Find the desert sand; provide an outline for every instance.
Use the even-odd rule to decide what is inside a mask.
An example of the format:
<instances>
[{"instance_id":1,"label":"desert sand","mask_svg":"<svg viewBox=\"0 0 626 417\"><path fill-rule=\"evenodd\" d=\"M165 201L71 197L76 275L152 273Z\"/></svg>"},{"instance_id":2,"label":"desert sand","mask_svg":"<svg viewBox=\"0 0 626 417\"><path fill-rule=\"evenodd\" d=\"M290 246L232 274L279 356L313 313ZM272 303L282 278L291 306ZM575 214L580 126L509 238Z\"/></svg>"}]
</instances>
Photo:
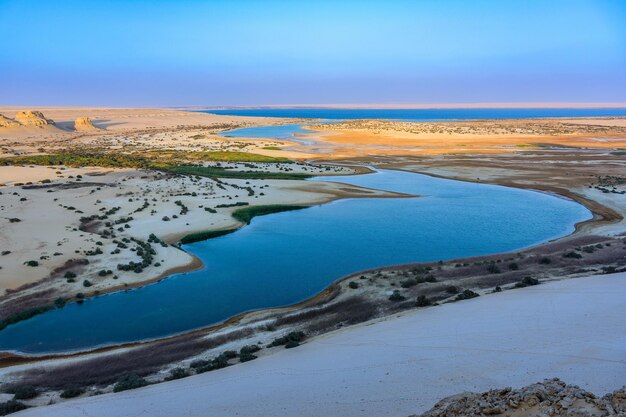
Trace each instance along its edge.
<instances>
[{"instance_id":1,"label":"desert sand","mask_svg":"<svg viewBox=\"0 0 626 417\"><path fill-rule=\"evenodd\" d=\"M426 411L442 398L465 391L479 391L508 386L517 387L556 377L601 396L623 385L626 372L626 339L623 333L623 312L626 307L625 273L561 281L404 314L330 333L302 346L234 367L122 393L101 395L21 412L16 416L79 416L106 417L144 415L168 417L172 415L201 416L211 415L272 416L296 415L301 416L405 416Z\"/></svg>"}]
</instances>

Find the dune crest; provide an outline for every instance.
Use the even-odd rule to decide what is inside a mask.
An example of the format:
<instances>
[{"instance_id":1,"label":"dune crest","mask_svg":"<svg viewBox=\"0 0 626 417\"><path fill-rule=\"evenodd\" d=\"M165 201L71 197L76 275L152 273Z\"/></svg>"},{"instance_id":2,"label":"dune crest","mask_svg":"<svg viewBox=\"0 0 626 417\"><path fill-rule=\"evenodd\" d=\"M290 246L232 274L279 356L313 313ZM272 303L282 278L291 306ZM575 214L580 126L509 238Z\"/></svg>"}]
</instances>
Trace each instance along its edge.
<instances>
[{"instance_id":1,"label":"dune crest","mask_svg":"<svg viewBox=\"0 0 626 417\"><path fill-rule=\"evenodd\" d=\"M99 130L98 129L97 127L93 125L92 120L88 117L77 117L74 123L74 127L76 131L77 131Z\"/></svg>"},{"instance_id":2,"label":"dune crest","mask_svg":"<svg viewBox=\"0 0 626 417\"><path fill-rule=\"evenodd\" d=\"M37 126L54 125L54 121L50 119L46 119L42 112L36 111L21 111L16 114L15 119L16 121L25 126Z\"/></svg>"}]
</instances>

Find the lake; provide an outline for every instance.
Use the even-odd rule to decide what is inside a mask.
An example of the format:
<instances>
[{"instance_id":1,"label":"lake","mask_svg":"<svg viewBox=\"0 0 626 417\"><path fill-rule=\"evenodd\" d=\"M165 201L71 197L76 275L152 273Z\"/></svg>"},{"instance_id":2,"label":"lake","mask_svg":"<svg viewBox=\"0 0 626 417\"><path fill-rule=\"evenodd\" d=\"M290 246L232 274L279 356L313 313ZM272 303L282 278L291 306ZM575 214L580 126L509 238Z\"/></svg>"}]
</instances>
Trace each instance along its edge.
<instances>
[{"instance_id":1,"label":"lake","mask_svg":"<svg viewBox=\"0 0 626 417\"><path fill-rule=\"evenodd\" d=\"M563 117L589 117L612 116L626 116L626 108L495 108L443 109L360 109L338 108L253 108L247 109L230 109L204 110L202 112L225 115L294 118L335 119L389 119L411 121L446 121L476 119L540 118Z\"/></svg>"},{"instance_id":2,"label":"lake","mask_svg":"<svg viewBox=\"0 0 626 417\"><path fill-rule=\"evenodd\" d=\"M591 218L591 212L575 202L543 193L498 186L455 181L400 171L381 170L374 174L318 178L323 181L336 181L367 187L421 195L417 198L346 199L304 209L254 218L251 224L232 234L183 246L187 250L202 259L205 265L202 270L180 274L142 288L101 296L79 304L73 303L0 330L0 350L13 350L30 353L60 352L161 337L213 324L245 311L292 304L313 296L339 277L362 269L403 263L441 260L517 250L572 233L575 223Z\"/></svg>"}]
</instances>

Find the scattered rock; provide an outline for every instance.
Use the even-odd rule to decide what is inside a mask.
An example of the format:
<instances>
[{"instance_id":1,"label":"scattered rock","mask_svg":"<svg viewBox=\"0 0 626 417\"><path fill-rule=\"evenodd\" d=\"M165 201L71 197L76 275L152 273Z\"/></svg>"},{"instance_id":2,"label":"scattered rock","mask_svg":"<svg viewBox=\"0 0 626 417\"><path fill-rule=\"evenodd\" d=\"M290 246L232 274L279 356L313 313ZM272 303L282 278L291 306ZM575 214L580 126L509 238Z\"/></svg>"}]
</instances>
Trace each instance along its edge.
<instances>
[{"instance_id":1,"label":"scattered rock","mask_svg":"<svg viewBox=\"0 0 626 417\"><path fill-rule=\"evenodd\" d=\"M36 111L21 111L16 114L15 119L20 123L25 126L38 126L53 125L54 123L51 119L46 119L42 112Z\"/></svg>"},{"instance_id":2,"label":"scattered rock","mask_svg":"<svg viewBox=\"0 0 626 417\"><path fill-rule=\"evenodd\" d=\"M12 119L8 118L1 114L0 115L0 127L11 127L20 126L20 123Z\"/></svg>"},{"instance_id":3,"label":"scattered rock","mask_svg":"<svg viewBox=\"0 0 626 417\"><path fill-rule=\"evenodd\" d=\"M445 398L438 403L429 411L419 417L503 416L528 417L542 416L559 417L588 417L621 416L626 415L626 388L620 389L599 399L592 394L575 386L566 384L558 379L553 379L523 387L517 391L509 388L489 391L484 393L465 393Z\"/></svg>"},{"instance_id":4,"label":"scattered rock","mask_svg":"<svg viewBox=\"0 0 626 417\"><path fill-rule=\"evenodd\" d=\"M92 124L92 120L90 118L86 117L80 117L75 120L74 125L76 131L80 131L97 130L98 128Z\"/></svg>"}]
</instances>

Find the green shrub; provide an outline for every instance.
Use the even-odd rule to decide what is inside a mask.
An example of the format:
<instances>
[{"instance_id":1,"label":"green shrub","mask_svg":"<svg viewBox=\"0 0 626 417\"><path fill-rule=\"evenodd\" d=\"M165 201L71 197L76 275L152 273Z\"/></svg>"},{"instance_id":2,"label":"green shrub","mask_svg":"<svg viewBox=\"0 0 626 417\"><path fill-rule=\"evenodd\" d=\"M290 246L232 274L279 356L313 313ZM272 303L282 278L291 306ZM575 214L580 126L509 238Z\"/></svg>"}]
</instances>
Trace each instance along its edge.
<instances>
[{"instance_id":1,"label":"green shrub","mask_svg":"<svg viewBox=\"0 0 626 417\"><path fill-rule=\"evenodd\" d=\"M414 286L418 284L418 282L416 279L410 278L406 280L401 282L401 287L404 288L409 288Z\"/></svg>"},{"instance_id":2,"label":"green shrub","mask_svg":"<svg viewBox=\"0 0 626 417\"><path fill-rule=\"evenodd\" d=\"M240 362L245 362L253 360L257 358L257 356L251 353L247 352L243 353L241 353L239 358L240 360Z\"/></svg>"},{"instance_id":3,"label":"green shrub","mask_svg":"<svg viewBox=\"0 0 626 417\"><path fill-rule=\"evenodd\" d=\"M128 374L120 379L114 386L113 391L116 392L139 388L148 385L148 382L143 378L135 374Z\"/></svg>"},{"instance_id":4,"label":"green shrub","mask_svg":"<svg viewBox=\"0 0 626 417\"><path fill-rule=\"evenodd\" d=\"M66 279L75 278L77 276L74 272L70 271L66 271L64 275L65 280Z\"/></svg>"},{"instance_id":5,"label":"green shrub","mask_svg":"<svg viewBox=\"0 0 626 417\"><path fill-rule=\"evenodd\" d=\"M170 371L170 375L165 379L168 381L184 378L188 376L189 376L189 371L185 369L180 367L178 367L173 369Z\"/></svg>"},{"instance_id":6,"label":"green shrub","mask_svg":"<svg viewBox=\"0 0 626 417\"><path fill-rule=\"evenodd\" d=\"M416 304L417 307L424 307L429 306L433 303L424 295L420 295L417 299Z\"/></svg>"},{"instance_id":7,"label":"green shrub","mask_svg":"<svg viewBox=\"0 0 626 417\"><path fill-rule=\"evenodd\" d=\"M536 279L529 276L528 276L526 277L525 277L519 282L515 284L515 288L525 288L523 287L538 285L539 281Z\"/></svg>"},{"instance_id":8,"label":"green shrub","mask_svg":"<svg viewBox=\"0 0 626 417\"><path fill-rule=\"evenodd\" d=\"M235 210L232 214L233 218L243 223L249 224L254 217L259 216L275 213L286 211L296 210L306 208L302 206L286 205L277 204L275 205L270 205L252 206L239 209Z\"/></svg>"},{"instance_id":9,"label":"green shrub","mask_svg":"<svg viewBox=\"0 0 626 417\"><path fill-rule=\"evenodd\" d=\"M294 331L296 332L291 332L285 336L274 339L269 345L270 347L275 346L285 345L291 341L300 343L305 337L305 333L301 331Z\"/></svg>"},{"instance_id":10,"label":"green shrub","mask_svg":"<svg viewBox=\"0 0 626 417\"><path fill-rule=\"evenodd\" d=\"M0 321L0 330L4 329L9 325L25 320L29 319L34 316L41 314L53 308L52 306L41 306L39 307L35 307L28 309L16 314L10 316Z\"/></svg>"},{"instance_id":11,"label":"green shrub","mask_svg":"<svg viewBox=\"0 0 626 417\"><path fill-rule=\"evenodd\" d=\"M253 353L258 352L261 348L257 345L246 345L240 349L240 354Z\"/></svg>"},{"instance_id":12,"label":"green shrub","mask_svg":"<svg viewBox=\"0 0 626 417\"><path fill-rule=\"evenodd\" d=\"M351 283L350 281L348 285L349 287L349 288L353 289L357 289L359 286L357 282L351 281Z\"/></svg>"},{"instance_id":13,"label":"green shrub","mask_svg":"<svg viewBox=\"0 0 626 417\"><path fill-rule=\"evenodd\" d=\"M233 228L229 230L215 230L203 231L189 234L183 237L180 241L181 244L187 244L205 240L216 237L222 236L231 233L235 231Z\"/></svg>"},{"instance_id":14,"label":"green shrub","mask_svg":"<svg viewBox=\"0 0 626 417\"><path fill-rule=\"evenodd\" d=\"M394 291L389 297L388 299L393 302L398 302L406 300L406 298L397 291Z\"/></svg>"},{"instance_id":15,"label":"green shrub","mask_svg":"<svg viewBox=\"0 0 626 417\"><path fill-rule=\"evenodd\" d=\"M471 290L467 289L465 290L455 298L456 301L465 300L474 298L479 297L479 294L478 294Z\"/></svg>"},{"instance_id":16,"label":"green shrub","mask_svg":"<svg viewBox=\"0 0 626 417\"><path fill-rule=\"evenodd\" d=\"M2 416L20 411L25 409L29 407L20 402L15 400L11 400L3 403L0 403L0 416Z\"/></svg>"},{"instance_id":17,"label":"green shrub","mask_svg":"<svg viewBox=\"0 0 626 417\"><path fill-rule=\"evenodd\" d=\"M70 385L65 388L60 395L62 399L63 398L73 398L81 395L86 391L81 387L73 385Z\"/></svg>"},{"instance_id":18,"label":"green shrub","mask_svg":"<svg viewBox=\"0 0 626 417\"><path fill-rule=\"evenodd\" d=\"M450 294L457 294L459 291L458 287L454 286L450 286L446 287L446 292Z\"/></svg>"},{"instance_id":19,"label":"green shrub","mask_svg":"<svg viewBox=\"0 0 626 417\"><path fill-rule=\"evenodd\" d=\"M14 394L14 400L26 400L34 398L39 395L38 391L33 386L29 385L17 385L13 386L6 390L9 394Z\"/></svg>"}]
</instances>

